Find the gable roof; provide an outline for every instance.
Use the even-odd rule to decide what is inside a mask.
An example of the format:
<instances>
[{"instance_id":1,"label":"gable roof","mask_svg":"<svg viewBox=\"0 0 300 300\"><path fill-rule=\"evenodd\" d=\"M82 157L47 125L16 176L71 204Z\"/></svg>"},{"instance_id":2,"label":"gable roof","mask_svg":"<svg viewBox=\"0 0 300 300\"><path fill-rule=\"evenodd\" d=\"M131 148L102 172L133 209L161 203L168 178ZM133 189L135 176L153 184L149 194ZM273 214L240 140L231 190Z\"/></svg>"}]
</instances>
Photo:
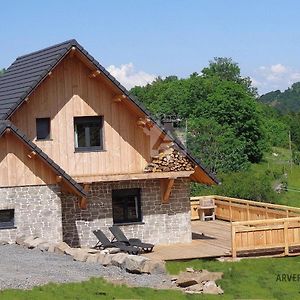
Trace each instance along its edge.
<instances>
[{"instance_id":1,"label":"gable roof","mask_svg":"<svg viewBox=\"0 0 300 300\"><path fill-rule=\"evenodd\" d=\"M5 120L7 121L0 121L0 138L4 135L5 131L9 129L20 139L33 151L49 166L51 167L56 174L60 176L72 186L81 196L85 197L87 195L86 194L82 186L79 184L73 179L62 169L48 156L35 144L27 138L25 134L13 124L9 121Z\"/></svg>"},{"instance_id":2,"label":"gable roof","mask_svg":"<svg viewBox=\"0 0 300 300\"><path fill-rule=\"evenodd\" d=\"M144 114L148 116L155 125L168 137L173 141L178 150L182 152L199 168L208 176L208 183L219 183L218 179L206 169L204 165L198 160L193 157L179 140L174 138L162 125L162 124L154 119L146 108L132 95L95 59L74 39L22 56L18 57L15 61L0 78L0 120L5 120L9 118L27 98L58 64L72 49L74 47L79 51L110 81L140 109Z\"/></svg>"}]
</instances>

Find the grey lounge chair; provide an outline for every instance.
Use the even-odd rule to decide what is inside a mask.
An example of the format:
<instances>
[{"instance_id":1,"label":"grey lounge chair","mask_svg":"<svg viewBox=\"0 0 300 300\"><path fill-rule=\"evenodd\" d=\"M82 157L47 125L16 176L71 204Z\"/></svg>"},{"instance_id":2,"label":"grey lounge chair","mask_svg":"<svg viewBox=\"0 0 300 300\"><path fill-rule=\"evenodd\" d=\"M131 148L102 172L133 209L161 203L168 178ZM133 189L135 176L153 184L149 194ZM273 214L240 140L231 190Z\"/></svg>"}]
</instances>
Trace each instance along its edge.
<instances>
[{"instance_id":1,"label":"grey lounge chair","mask_svg":"<svg viewBox=\"0 0 300 300\"><path fill-rule=\"evenodd\" d=\"M137 247L126 245L123 243L117 241L115 242L110 242L109 240L103 232L99 229L93 231L94 235L97 237L98 241L94 248L100 248L102 247L104 249L114 247L118 248L123 252L124 252L135 255L139 254L140 252L139 248Z\"/></svg>"},{"instance_id":2,"label":"grey lounge chair","mask_svg":"<svg viewBox=\"0 0 300 300\"><path fill-rule=\"evenodd\" d=\"M109 229L114 237L117 241L117 242L121 242L128 246L133 246L137 247L145 252L150 252L153 250L154 246L153 244L147 243L142 242L140 239L132 238L128 239L123 232L118 226L114 225L115 226L109 227Z\"/></svg>"}]
</instances>

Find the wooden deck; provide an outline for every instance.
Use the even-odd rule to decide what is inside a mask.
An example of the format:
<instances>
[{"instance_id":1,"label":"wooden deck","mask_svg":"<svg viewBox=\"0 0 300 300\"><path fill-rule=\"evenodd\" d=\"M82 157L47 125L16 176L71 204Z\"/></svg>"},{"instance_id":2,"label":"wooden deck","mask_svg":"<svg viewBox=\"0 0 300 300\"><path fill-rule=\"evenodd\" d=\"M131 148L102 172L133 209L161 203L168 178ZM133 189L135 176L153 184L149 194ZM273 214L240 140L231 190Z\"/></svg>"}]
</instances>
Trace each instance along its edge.
<instances>
[{"instance_id":1,"label":"wooden deck","mask_svg":"<svg viewBox=\"0 0 300 300\"><path fill-rule=\"evenodd\" d=\"M160 245L156 245L153 252L145 255L149 258L167 260L182 260L200 258L208 258L226 256L230 256L231 246L231 226L229 222L217 220L215 221L192 221L192 237L193 239L191 243Z\"/></svg>"}]
</instances>

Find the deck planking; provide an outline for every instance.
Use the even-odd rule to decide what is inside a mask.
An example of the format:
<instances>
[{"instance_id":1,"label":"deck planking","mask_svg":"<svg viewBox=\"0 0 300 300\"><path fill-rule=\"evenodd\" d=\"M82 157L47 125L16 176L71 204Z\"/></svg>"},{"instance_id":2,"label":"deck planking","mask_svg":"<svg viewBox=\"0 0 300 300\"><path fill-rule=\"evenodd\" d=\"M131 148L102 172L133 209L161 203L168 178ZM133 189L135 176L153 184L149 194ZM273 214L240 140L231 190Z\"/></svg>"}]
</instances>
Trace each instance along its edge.
<instances>
[{"instance_id":1,"label":"deck planking","mask_svg":"<svg viewBox=\"0 0 300 300\"><path fill-rule=\"evenodd\" d=\"M192 221L192 243L180 243L164 245L156 245L152 253L144 254L146 256L153 259L168 260L183 260L201 258L209 258L227 256L231 255L231 226L229 222L217 220L213 221Z\"/></svg>"}]
</instances>

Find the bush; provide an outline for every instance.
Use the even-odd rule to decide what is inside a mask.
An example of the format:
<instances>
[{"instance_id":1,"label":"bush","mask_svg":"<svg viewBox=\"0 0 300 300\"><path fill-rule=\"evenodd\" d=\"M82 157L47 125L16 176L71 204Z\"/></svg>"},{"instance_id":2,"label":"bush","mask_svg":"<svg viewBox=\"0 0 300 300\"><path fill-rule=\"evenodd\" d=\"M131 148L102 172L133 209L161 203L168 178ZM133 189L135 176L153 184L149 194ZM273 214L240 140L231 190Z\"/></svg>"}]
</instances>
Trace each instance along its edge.
<instances>
[{"instance_id":1,"label":"bush","mask_svg":"<svg viewBox=\"0 0 300 300\"><path fill-rule=\"evenodd\" d=\"M193 195L204 195L213 194L237 198L260 201L267 202L274 202L276 199L276 194L272 187L272 176L265 173L261 174L250 171L240 172L227 174L220 177L222 184L218 186L210 187L206 187L194 185L192 187L192 191Z\"/></svg>"}]
</instances>

